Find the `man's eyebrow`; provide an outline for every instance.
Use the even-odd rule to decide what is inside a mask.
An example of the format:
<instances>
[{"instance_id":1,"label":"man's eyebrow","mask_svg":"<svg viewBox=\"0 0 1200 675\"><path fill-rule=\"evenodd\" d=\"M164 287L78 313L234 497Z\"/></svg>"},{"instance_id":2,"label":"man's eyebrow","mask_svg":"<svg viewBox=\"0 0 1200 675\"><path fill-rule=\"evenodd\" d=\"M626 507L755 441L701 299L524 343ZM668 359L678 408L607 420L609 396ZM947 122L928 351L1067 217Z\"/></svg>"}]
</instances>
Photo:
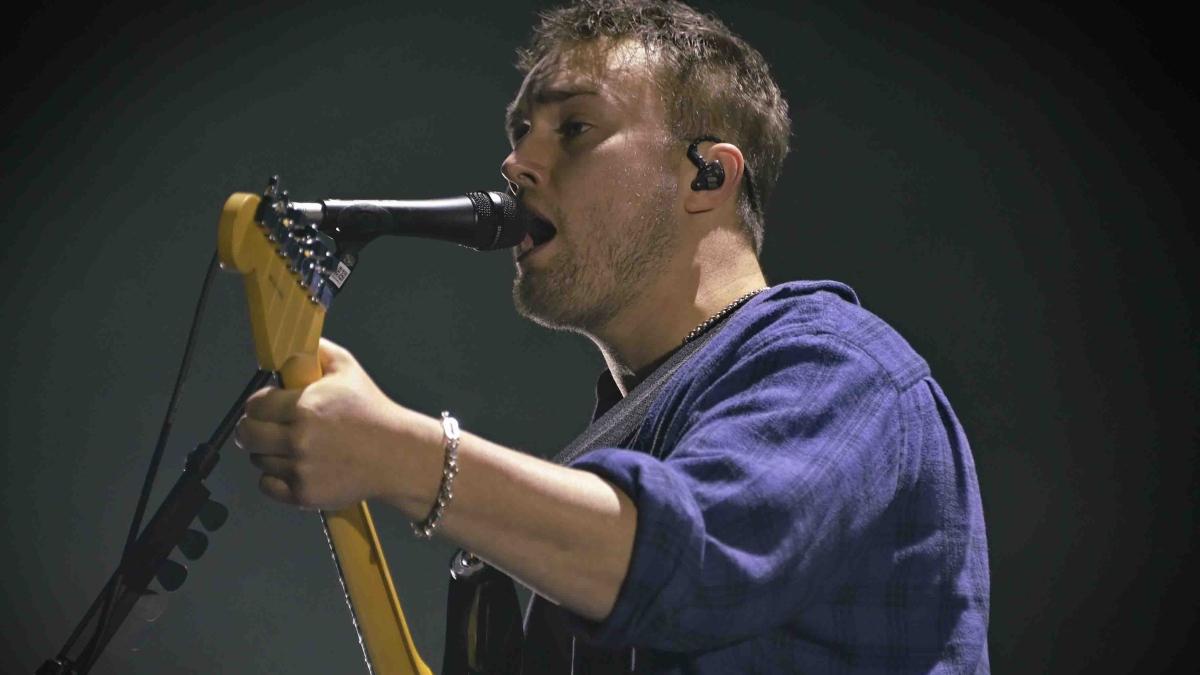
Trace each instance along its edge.
<instances>
[{"instance_id":1,"label":"man's eyebrow","mask_svg":"<svg viewBox=\"0 0 1200 675\"><path fill-rule=\"evenodd\" d=\"M540 104L559 103L578 96L594 95L599 95L598 91L594 89L580 88L545 88L537 90L534 94L534 104Z\"/></svg>"}]
</instances>

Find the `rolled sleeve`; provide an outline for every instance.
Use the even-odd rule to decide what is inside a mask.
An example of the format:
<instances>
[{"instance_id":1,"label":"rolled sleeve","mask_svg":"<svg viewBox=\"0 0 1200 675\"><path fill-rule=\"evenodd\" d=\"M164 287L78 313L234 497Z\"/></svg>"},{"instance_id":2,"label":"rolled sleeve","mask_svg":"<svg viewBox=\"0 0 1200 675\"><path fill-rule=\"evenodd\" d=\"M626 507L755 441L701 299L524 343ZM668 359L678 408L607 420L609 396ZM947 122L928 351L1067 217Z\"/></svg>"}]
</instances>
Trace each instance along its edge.
<instances>
[{"instance_id":1,"label":"rolled sleeve","mask_svg":"<svg viewBox=\"0 0 1200 675\"><path fill-rule=\"evenodd\" d=\"M685 478L661 461L647 454L630 450L606 448L594 451L571 465L595 473L626 493L636 504L638 513L635 540L629 568L611 613L603 622L595 623L578 618L576 629L598 644L624 644L625 636L637 634L641 626L653 618L646 614L657 606L656 597L668 587L684 552L704 547L704 518L690 494Z\"/></svg>"},{"instance_id":2,"label":"rolled sleeve","mask_svg":"<svg viewBox=\"0 0 1200 675\"><path fill-rule=\"evenodd\" d=\"M605 646L635 645L668 651L689 651L716 648L785 624L814 592L835 582L854 559L855 550L890 499L895 486L900 431L895 416L896 390L876 362L857 348L831 335L775 335L750 346L732 361L706 364L710 371L695 378L706 383L668 394L673 412L663 412L665 460L631 449L600 448L574 461L571 466L596 473L629 495L639 510L631 563L611 614L599 623L575 617L574 631Z\"/></svg>"}]
</instances>

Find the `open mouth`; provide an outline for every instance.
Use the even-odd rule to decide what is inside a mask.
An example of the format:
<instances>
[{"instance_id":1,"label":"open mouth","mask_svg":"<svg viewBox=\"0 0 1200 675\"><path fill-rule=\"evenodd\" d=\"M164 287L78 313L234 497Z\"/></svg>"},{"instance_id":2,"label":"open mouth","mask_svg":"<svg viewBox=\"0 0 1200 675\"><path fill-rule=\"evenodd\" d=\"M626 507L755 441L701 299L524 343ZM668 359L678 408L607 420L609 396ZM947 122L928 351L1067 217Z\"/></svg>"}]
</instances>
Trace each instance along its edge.
<instances>
[{"instance_id":1,"label":"open mouth","mask_svg":"<svg viewBox=\"0 0 1200 675\"><path fill-rule=\"evenodd\" d=\"M531 211L527 220L526 237L519 243L517 251L517 259L520 260L533 251L537 250L556 236L557 229L551 222Z\"/></svg>"}]
</instances>

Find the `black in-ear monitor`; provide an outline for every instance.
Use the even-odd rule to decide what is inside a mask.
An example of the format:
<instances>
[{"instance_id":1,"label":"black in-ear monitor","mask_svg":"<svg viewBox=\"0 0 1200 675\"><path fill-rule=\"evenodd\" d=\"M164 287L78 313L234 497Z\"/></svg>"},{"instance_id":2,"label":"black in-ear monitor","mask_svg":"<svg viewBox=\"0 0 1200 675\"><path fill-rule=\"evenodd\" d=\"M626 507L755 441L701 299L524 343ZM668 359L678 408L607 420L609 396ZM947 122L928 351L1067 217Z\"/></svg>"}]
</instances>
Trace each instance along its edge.
<instances>
[{"instance_id":1,"label":"black in-ear monitor","mask_svg":"<svg viewBox=\"0 0 1200 675\"><path fill-rule=\"evenodd\" d=\"M695 191L718 189L723 183L725 178L725 172L719 161L706 162L699 153L697 148L700 143L708 141L721 143L721 139L714 136L703 136L692 141L687 150L687 155L691 162L696 165L699 170L695 178L691 184L691 188Z\"/></svg>"}]
</instances>

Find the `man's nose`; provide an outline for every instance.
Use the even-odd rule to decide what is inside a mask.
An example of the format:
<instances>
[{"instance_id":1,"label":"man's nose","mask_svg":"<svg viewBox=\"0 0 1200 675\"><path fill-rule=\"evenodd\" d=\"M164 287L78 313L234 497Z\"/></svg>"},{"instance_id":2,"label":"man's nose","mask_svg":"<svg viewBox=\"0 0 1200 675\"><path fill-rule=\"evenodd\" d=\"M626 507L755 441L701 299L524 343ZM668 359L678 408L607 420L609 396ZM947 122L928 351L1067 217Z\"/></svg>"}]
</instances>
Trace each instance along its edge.
<instances>
[{"instance_id":1,"label":"man's nose","mask_svg":"<svg viewBox=\"0 0 1200 675\"><path fill-rule=\"evenodd\" d=\"M528 152L522 152L523 149L514 149L506 158L501 165L501 173L509 183L514 192L536 187L544 186L547 180L547 169L545 163L536 161Z\"/></svg>"}]
</instances>

